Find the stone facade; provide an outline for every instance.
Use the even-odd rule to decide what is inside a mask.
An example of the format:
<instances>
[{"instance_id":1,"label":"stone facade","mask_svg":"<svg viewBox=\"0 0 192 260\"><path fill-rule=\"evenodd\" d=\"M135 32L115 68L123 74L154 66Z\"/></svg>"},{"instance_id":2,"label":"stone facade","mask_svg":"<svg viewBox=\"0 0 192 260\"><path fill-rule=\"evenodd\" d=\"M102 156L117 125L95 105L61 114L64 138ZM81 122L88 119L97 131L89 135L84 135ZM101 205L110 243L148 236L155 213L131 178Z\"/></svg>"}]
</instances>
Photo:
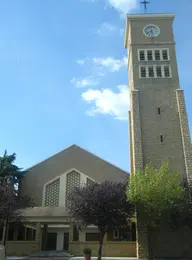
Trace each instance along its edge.
<instances>
[{"instance_id":1,"label":"stone facade","mask_svg":"<svg viewBox=\"0 0 192 260\"><path fill-rule=\"evenodd\" d=\"M30 168L22 180L20 194L33 197L36 207L25 209L22 212L25 222L17 231L15 227L9 227L8 244L7 251L9 255L21 255L22 249L25 256L41 250L46 251L68 251L73 254L82 255L82 247L93 245L94 252L98 251L98 242L99 232L96 226L90 226L80 231L74 224L70 214L67 209L69 205L68 196L72 191L74 187L79 187L85 185L89 185L94 182L111 181L128 181L128 173L100 158L75 145L73 145L68 148L40 163ZM124 256L128 255L132 256L136 256L135 246L136 248L135 235L135 225L128 230L117 230L117 236L113 235L113 229L106 240L105 238L104 254L110 256L115 256L116 254Z\"/></svg>"},{"instance_id":2,"label":"stone facade","mask_svg":"<svg viewBox=\"0 0 192 260\"><path fill-rule=\"evenodd\" d=\"M180 173L182 179L190 178L192 174L192 149L183 90L180 90L174 36L172 27L174 18L174 14L147 14L143 15L128 15L126 22L125 46L128 50L128 64L130 97L130 108L129 117L130 131L131 171L132 175L138 169L143 169L147 163L151 162L153 166L158 167L164 162L168 162L171 169ZM139 217L137 218L137 256L140 258L148 258L147 245L147 235L146 228L141 225ZM176 256L173 252L174 245L179 245L176 236L182 237L181 231L174 236L167 233L163 235L174 240L170 243L166 242L170 245L169 250L163 254L159 248L162 248L161 241L157 240L159 245L154 246L157 253L153 253L157 257ZM148 25L157 26L160 30L160 34L156 37L148 37L144 33L144 28ZM187 251L180 245L180 249L177 256L181 256L181 252ZM188 257L191 254L188 248Z\"/></svg>"},{"instance_id":3,"label":"stone facade","mask_svg":"<svg viewBox=\"0 0 192 260\"><path fill-rule=\"evenodd\" d=\"M45 186L56 179L61 176L60 183L60 202L64 202L66 199L64 195L63 185L67 182L65 175L75 169L81 174L81 180L85 179L84 184L86 181L86 177L90 177L90 180L94 180L100 182L107 180L110 181L125 181L128 177L128 173L122 170L108 162L96 156L76 145L72 145L66 149L37 164L31 168L27 169L27 173L23 179L20 186L21 188L21 193L24 195L33 196L36 206L42 206L44 199L45 194L44 190Z\"/></svg>"}]
</instances>

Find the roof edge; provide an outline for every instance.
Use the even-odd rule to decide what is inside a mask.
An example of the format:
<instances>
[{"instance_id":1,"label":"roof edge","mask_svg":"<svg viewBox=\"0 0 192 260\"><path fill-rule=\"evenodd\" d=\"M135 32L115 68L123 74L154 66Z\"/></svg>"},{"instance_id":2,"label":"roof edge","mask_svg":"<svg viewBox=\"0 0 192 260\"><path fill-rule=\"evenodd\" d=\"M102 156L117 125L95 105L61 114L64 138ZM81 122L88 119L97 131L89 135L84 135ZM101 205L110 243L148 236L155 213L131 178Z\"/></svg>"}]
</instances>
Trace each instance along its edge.
<instances>
[{"instance_id":1,"label":"roof edge","mask_svg":"<svg viewBox=\"0 0 192 260\"><path fill-rule=\"evenodd\" d=\"M102 158L87 150L77 145L73 144L74 145L71 145L64 149L58 152L43 160L42 160L36 164L30 167L25 170L26 172L40 164L46 161L60 153L64 151L73 147L79 148L80 149L86 152L95 157L96 157L101 160L107 163L123 172L127 173L129 175L130 173L128 171L124 170L123 169L108 161Z\"/></svg>"},{"instance_id":2,"label":"roof edge","mask_svg":"<svg viewBox=\"0 0 192 260\"><path fill-rule=\"evenodd\" d=\"M171 13L156 13L152 14L128 14L125 16L129 19L134 19L143 18L141 19L156 18L162 19L167 18L174 18L175 16L175 14Z\"/></svg>"},{"instance_id":3,"label":"roof edge","mask_svg":"<svg viewBox=\"0 0 192 260\"><path fill-rule=\"evenodd\" d=\"M30 170L32 168L44 162L50 158L55 156L60 153L66 150L75 146L78 146L74 144L69 146L68 146L64 149L63 149L56 153L42 160L30 167L24 170L26 171L26 172Z\"/></svg>"},{"instance_id":4,"label":"roof edge","mask_svg":"<svg viewBox=\"0 0 192 260\"><path fill-rule=\"evenodd\" d=\"M85 149L81 147L76 145L77 147L85 151L95 157L96 157L101 160L105 162L118 169L128 174L129 174L129 172L125 170L124 170L116 165L110 162L109 161L102 158L96 155L88 150Z\"/></svg>"}]
</instances>

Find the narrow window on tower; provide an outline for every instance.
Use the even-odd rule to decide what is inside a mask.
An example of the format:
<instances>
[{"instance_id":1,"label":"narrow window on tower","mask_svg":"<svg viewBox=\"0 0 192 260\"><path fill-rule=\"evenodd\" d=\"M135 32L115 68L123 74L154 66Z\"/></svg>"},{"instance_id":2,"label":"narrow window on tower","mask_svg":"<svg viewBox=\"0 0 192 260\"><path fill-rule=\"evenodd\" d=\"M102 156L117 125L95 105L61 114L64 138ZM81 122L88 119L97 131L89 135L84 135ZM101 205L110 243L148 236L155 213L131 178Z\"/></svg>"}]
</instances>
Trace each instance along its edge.
<instances>
[{"instance_id":1,"label":"narrow window on tower","mask_svg":"<svg viewBox=\"0 0 192 260\"><path fill-rule=\"evenodd\" d=\"M160 60L160 50L155 50L155 60L158 61Z\"/></svg>"},{"instance_id":2,"label":"narrow window on tower","mask_svg":"<svg viewBox=\"0 0 192 260\"><path fill-rule=\"evenodd\" d=\"M144 50L140 50L139 53L139 57L140 61L145 61L145 51Z\"/></svg>"},{"instance_id":3,"label":"narrow window on tower","mask_svg":"<svg viewBox=\"0 0 192 260\"><path fill-rule=\"evenodd\" d=\"M164 76L167 77L165 78L170 77L170 70L169 66L164 66Z\"/></svg>"},{"instance_id":4,"label":"narrow window on tower","mask_svg":"<svg viewBox=\"0 0 192 260\"><path fill-rule=\"evenodd\" d=\"M154 78L154 70L153 66L149 66L148 69L148 74L150 78Z\"/></svg>"},{"instance_id":5,"label":"narrow window on tower","mask_svg":"<svg viewBox=\"0 0 192 260\"><path fill-rule=\"evenodd\" d=\"M165 49L163 50L162 51L162 56L163 60L166 60L164 61L168 60L168 51L169 50Z\"/></svg>"},{"instance_id":6,"label":"narrow window on tower","mask_svg":"<svg viewBox=\"0 0 192 260\"><path fill-rule=\"evenodd\" d=\"M164 140L163 139L163 135L160 135L160 140L162 144Z\"/></svg>"},{"instance_id":7,"label":"narrow window on tower","mask_svg":"<svg viewBox=\"0 0 192 260\"><path fill-rule=\"evenodd\" d=\"M152 61L153 59L153 55L152 50L147 50L147 57L148 61Z\"/></svg>"},{"instance_id":8,"label":"narrow window on tower","mask_svg":"<svg viewBox=\"0 0 192 260\"><path fill-rule=\"evenodd\" d=\"M162 73L161 66L156 66L156 74L158 78L161 78L162 77Z\"/></svg>"},{"instance_id":9,"label":"narrow window on tower","mask_svg":"<svg viewBox=\"0 0 192 260\"><path fill-rule=\"evenodd\" d=\"M159 106L157 109L157 113L160 115L161 114L161 110Z\"/></svg>"},{"instance_id":10,"label":"narrow window on tower","mask_svg":"<svg viewBox=\"0 0 192 260\"><path fill-rule=\"evenodd\" d=\"M142 78L146 78L146 67L142 66L140 68L140 77Z\"/></svg>"}]
</instances>

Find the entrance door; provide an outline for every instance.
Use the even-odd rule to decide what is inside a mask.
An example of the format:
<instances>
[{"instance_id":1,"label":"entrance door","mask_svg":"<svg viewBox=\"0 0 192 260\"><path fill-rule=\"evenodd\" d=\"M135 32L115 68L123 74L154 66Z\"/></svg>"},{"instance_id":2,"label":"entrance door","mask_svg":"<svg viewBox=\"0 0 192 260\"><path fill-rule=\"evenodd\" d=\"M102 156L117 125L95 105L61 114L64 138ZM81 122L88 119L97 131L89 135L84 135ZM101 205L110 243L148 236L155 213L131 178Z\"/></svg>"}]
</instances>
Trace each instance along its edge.
<instances>
[{"instance_id":1,"label":"entrance door","mask_svg":"<svg viewBox=\"0 0 192 260\"><path fill-rule=\"evenodd\" d=\"M48 233L47 236L47 251L56 251L57 237L57 233Z\"/></svg>"},{"instance_id":2,"label":"entrance door","mask_svg":"<svg viewBox=\"0 0 192 260\"><path fill-rule=\"evenodd\" d=\"M69 233L64 233L64 242L63 249L67 251L69 247Z\"/></svg>"}]
</instances>

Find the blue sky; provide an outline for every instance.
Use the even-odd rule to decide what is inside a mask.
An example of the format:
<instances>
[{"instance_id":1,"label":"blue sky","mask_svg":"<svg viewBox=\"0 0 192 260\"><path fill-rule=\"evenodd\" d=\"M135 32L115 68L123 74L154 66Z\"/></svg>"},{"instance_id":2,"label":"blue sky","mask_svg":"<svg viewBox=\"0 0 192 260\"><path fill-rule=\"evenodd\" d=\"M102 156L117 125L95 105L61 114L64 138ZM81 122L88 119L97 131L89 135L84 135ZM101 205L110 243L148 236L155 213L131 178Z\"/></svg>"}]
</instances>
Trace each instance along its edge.
<instances>
[{"instance_id":1,"label":"blue sky","mask_svg":"<svg viewBox=\"0 0 192 260\"><path fill-rule=\"evenodd\" d=\"M138 1L134 0L19 0L0 0L0 85L1 89L0 98L1 122L0 149L1 155L6 148L9 153L15 152L17 156L17 164L22 167L27 168L71 145L76 144L124 169L129 171L129 146L127 114L129 102L127 72L125 63L126 51L124 47L124 38L123 33L125 25L124 13L138 13L143 12ZM185 0L185 5L181 5L180 1L170 0L152 0L148 10L153 13L162 12L176 13L174 27L181 87L185 92L190 127L192 131L192 91L191 64L192 54L191 50L192 36L189 29L192 22L191 10L192 4L191 0Z\"/></svg>"}]
</instances>

